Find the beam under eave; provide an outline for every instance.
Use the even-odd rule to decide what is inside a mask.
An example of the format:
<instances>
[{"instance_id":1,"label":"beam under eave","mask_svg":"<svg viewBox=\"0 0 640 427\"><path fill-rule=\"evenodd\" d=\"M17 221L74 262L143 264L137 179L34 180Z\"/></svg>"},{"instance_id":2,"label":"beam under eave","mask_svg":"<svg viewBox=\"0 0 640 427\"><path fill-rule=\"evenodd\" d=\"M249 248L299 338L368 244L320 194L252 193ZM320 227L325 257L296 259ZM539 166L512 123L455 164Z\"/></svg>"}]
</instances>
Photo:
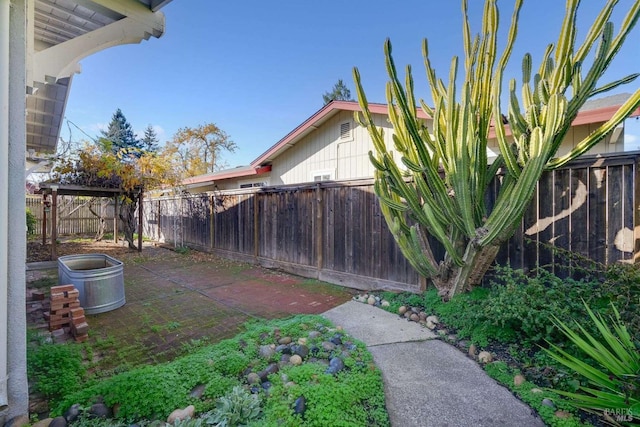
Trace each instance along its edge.
<instances>
[{"instance_id":1,"label":"beam under eave","mask_svg":"<svg viewBox=\"0 0 640 427\"><path fill-rule=\"evenodd\" d=\"M76 0L76 2L90 9L94 9L96 5L102 9L111 11L117 15L129 17L139 22L148 24L152 23L150 18L158 8L154 10L137 0ZM163 31L164 26L162 28Z\"/></svg>"},{"instance_id":2,"label":"beam under eave","mask_svg":"<svg viewBox=\"0 0 640 427\"><path fill-rule=\"evenodd\" d=\"M141 20L137 17L127 17L101 28L38 52L33 55L33 73L31 77L34 82L56 81L62 78L69 77L81 70L79 61L90 55L110 47L126 44L135 44L148 39L152 36L159 37L164 32L165 22L164 14L146 9L148 15L145 20Z\"/></svg>"}]
</instances>

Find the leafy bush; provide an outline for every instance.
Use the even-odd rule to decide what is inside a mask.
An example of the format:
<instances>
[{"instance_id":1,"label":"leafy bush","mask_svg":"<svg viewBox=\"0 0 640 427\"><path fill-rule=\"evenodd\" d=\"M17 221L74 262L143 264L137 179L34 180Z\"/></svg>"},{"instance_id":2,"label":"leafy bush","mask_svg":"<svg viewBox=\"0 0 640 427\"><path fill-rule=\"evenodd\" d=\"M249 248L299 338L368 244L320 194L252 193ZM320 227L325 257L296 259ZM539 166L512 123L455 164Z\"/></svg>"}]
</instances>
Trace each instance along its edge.
<instances>
[{"instance_id":1,"label":"leafy bush","mask_svg":"<svg viewBox=\"0 0 640 427\"><path fill-rule=\"evenodd\" d=\"M37 220L35 216L29 208L26 208L26 218L27 234L28 236L32 236L35 232L35 228L36 226Z\"/></svg>"},{"instance_id":2,"label":"leafy bush","mask_svg":"<svg viewBox=\"0 0 640 427\"><path fill-rule=\"evenodd\" d=\"M555 360L587 379L587 384L578 388L584 393L575 393L559 390L555 392L569 399L570 403L579 408L587 410L594 410L615 415L621 415L625 418L640 415L640 390L638 386L640 378L640 350L632 340L616 308L612 306L615 317L610 319L611 328L601 315L596 314L585 304L586 309L593 324L598 331L598 336L594 336L585 329L584 325L576 321L573 328L554 317L554 323L562 332L571 341L593 362L589 363L571 355L553 343L550 349L542 349Z\"/></svg>"},{"instance_id":3,"label":"leafy bush","mask_svg":"<svg viewBox=\"0 0 640 427\"><path fill-rule=\"evenodd\" d=\"M54 400L76 391L80 388L85 374L85 370L82 364L81 348L73 344L43 344L35 347L30 347L27 356L28 374L36 392L41 393L48 398Z\"/></svg>"},{"instance_id":4,"label":"leafy bush","mask_svg":"<svg viewBox=\"0 0 640 427\"><path fill-rule=\"evenodd\" d=\"M212 424L218 427L228 427L244 425L251 421L256 419L260 414L260 401L257 395L253 395L249 393L242 387L236 385L229 394L224 396L219 399L215 410L211 412L204 417L207 424Z\"/></svg>"}]
</instances>

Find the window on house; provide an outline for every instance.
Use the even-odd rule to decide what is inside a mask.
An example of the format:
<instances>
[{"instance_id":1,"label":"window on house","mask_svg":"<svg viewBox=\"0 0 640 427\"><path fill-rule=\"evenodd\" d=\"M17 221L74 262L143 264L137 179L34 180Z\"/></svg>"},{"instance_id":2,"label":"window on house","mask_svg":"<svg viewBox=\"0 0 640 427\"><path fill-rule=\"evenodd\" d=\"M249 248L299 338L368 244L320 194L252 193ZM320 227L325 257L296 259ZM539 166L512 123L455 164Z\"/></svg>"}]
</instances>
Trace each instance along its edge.
<instances>
[{"instance_id":1,"label":"window on house","mask_svg":"<svg viewBox=\"0 0 640 427\"><path fill-rule=\"evenodd\" d=\"M267 185L266 184L265 182L255 182L253 183L241 183L240 186L241 190L243 188L262 187Z\"/></svg>"},{"instance_id":2,"label":"window on house","mask_svg":"<svg viewBox=\"0 0 640 427\"><path fill-rule=\"evenodd\" d=\"M311 173L311 177L314 182L326 181L334 179L333 178L333 172L329 170L325 170L327 171L315 171Z\"/></svg>"},{"instance_id":3,"label":"window on house","mask_svg":"<svg viewBox=\"0 0 640 427\"><path fill-rule=\"evenodd\" d=\"M351 124L350 122L340 123L340 140L351 140L352 138L352 133Z\"/></svg>"}]
</instances>

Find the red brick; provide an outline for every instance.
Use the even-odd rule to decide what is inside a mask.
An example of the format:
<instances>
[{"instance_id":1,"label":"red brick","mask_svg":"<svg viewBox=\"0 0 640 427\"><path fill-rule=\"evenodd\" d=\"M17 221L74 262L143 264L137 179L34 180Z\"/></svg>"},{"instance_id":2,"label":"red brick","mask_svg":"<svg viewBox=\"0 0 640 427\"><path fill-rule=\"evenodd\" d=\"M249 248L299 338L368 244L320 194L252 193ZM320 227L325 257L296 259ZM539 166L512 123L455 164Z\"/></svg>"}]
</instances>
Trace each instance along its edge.
<instances>
[{"instance_id":1,"label":"red brick","mask_svg":"<svg viewBox=\"0 0 640 427\"><path fill-rule=\"evenodd\" d=\"M36 301L40 301L45 299L45 293L41 291L32 291L31 296L32 296L32 300Z\"/></svg>"},{"instance_id":2,"label":"red brick","mask_svg":"<svg viewBox=\"0 0 640 427\"><path fill-rule=\"evenodd\" d=\"M76 317L72 317L72 324L75 325L79 325L86 322L86 319L84 315L82 316Z\"/></svg>"},{"instance_id":3,"label":"red brick","mask_svg":"<svg viewBox=\"0 0 640 427\"><path fill-rule=\"evenodd\" d=\"M74 337L75 335L79 335L86 334L87 333L89 329L89 326L86 322L78 325L75 325L73 331Z\"/></svg>"},{"instance_id":4,"label":"red brick","mask_svg":"<svg viewBox=\"0 0 640 427\"><path fill-rule=\"evenodd\" d=\"M72 291L76 289L74 285L72 284L68 284L66 285L62 285L51 287L51 293L60 293L65 292Z\"/></svg>"},{"instance_id":5,"label":"red brick","mask_svg":"<svg viewBox=\"0 0 640 427\"><path fill-rule=\"evenodd\" d=\"M87 340L88 338L88 334L85 334L81 335L76 335L74 338L76 342L83 342Z\"/></svg>"},{"instance_id":6,"label":"red brick","mask_svg":"<svg viewBox=\"0 0 640 427\"><path fill-rule=\"evenodd\" d=\"M72 318L81 317L79 316L84 316L84 312L85 313L83 308L79 307L80 308L72 308L71 310L71 314Z\"/></svg>"},{"instance_id":7,"label":"red brick","mask_svg":"<svg viewBox=\"0 0 640 427\"><path fill-rule=\"evenodd\" d=\"M79 296L79 291L76 289L72 290L67 292L67 297L71 299L77 299Z\"/></svg>"}]
</instances>

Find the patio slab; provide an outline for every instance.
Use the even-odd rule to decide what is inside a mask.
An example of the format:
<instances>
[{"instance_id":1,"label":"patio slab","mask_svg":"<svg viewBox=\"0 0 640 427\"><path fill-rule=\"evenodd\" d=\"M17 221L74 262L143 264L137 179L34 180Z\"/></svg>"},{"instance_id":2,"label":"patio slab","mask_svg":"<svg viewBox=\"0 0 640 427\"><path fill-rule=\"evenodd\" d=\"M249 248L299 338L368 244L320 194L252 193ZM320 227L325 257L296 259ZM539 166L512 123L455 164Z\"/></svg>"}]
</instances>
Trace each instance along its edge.
<instances>
[{"instance_id":1,"label":"patio slab","mask_svg":"<svg viewBox=\"0 0 640 427\"><path fill-rule=\"evenodd\" d=\"M141 255L134 252L121 254L117 257L124 262L124 269L126 304L121 308L105 313L86 316L89 327L89 343L94 348L95 358L103 359L103 363L115 369L121 366L169 360L182 351L182 346L199 340L214 342L231 337L241 331L242 324L250 320L279 318L297 314L315 314L324 312L349 300L352 295L348 290L321 282L265 269L248 264L238 263L216 257L210 254L194 253L182 255L166 249L155 248ZM57 269L45 271L49 276L57 278Z\"/></svg>"}]
</instances>

